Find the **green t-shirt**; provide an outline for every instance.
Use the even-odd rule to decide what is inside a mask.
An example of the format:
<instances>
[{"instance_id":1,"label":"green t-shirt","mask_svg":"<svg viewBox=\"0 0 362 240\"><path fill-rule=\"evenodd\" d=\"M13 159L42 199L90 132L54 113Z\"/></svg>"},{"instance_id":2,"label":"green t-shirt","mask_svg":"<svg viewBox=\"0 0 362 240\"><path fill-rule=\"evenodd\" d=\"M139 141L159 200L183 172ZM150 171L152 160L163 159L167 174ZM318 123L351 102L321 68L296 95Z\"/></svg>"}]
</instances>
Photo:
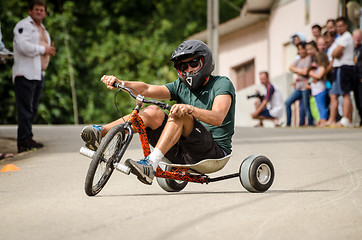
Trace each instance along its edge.
<instances>
[{"instance_id":1,"label":"green t-shirt","mask_svg":"<svg viewBox=\"0 0 362 240\"><path fill-rule=\"evenodd\" d=\"M232 83L227 77L223 76L211 76L207 84L203 86L200 92L194 93L179 79L171 83L165 85L171 93L171 100L178 102L176 103L188 104L202 109L211 110L212 108L215 97L219 95L231 95L232 101L230 108L221 126L215 126L204 123L200 121L211 132L215 142L228 154L232 153L231 152L231 148L232 136L234 133L235 109L235 91L234 87Z\"/></svg>"}]
</instances>

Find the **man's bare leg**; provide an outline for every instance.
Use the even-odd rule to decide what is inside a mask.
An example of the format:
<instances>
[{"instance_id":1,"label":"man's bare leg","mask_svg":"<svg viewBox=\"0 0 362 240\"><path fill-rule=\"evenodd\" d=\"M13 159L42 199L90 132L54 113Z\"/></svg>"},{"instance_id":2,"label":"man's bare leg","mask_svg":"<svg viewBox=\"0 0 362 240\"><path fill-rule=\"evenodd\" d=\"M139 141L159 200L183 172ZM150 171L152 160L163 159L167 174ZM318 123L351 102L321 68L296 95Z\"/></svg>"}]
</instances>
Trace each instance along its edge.
<instances>
[{"instance_id":1,"label":"man's bare leg","mask_svg":"<svg viewBox=\"0 0 362 240\"><path fill-rule=\"evenodd\" d=\"M164 112L158 107L154 105L151 105L147 107L141 110L140 110L139 114L146 128L149 127L154 130L161 126L164 118ZM124 123L124 122L129 120L130 116L130 113L122 118L120 118L110 123L103 126L105 128L102 132L102 137L104 137L110 130L112 128L117 125ZM138 133L134 127L133 129L134 133Z\"/></svg>"},{"instance_id":2,"label":"man's bare leg","mask_svg":"<svg viewBox=\"0 0 362 240\"><path fill-rule=\"evenodd\" d=\"M182 117L169 116L167 123L156 145L156 149L157 148L164 154L166 154L171 148L171 147L175 145L180 138L181 136L188 137L191 133L193 129L194 125L194 121L192 116L188 114L187 114Z\"/></svg>"},{"instance_id":3,"label":"man's bare leg","mask_svg":"<svg viewBox=\"0 0 362 240\"><path fill-rule=\"evenodd\" d=\"M352 122L353 106L351 100L350 94L346 94L344 95L343 96L343 116L345 117L349 120L349 124L353 123Z\"/></svg>"},{"instance_id":4,"label":"man's bare leg","mask_svg":"<svg viewBox=\"0 0 362 240\"><path fill-rule=\"evenodd\" d=\"M168 120L156 145L156 146L150 155L144 159L136 161L129 159L126 160L125 164L131 168L131 172L136 175L138 179L142 182L146 184L152 184L153 178L158 165L162 158L169 150L173 145L177 143L181 136L185 136L186 137L190 135L193 129L194 125L194 121L192 116L188 114L184 115L181 117L173 116L172 114L168 116Z\"/></svg>"},{"instance_id":5,"label":"man's bare leg","mask_svg":"<svg viewBox=\"0 0 362 240\"><path fill-rule=\"evenodd\" d=\"M334 94L330 95L330 97L331 102L330 103L330 115L328 120L326 124L324 125L335 125L336 123L336 119L338 107L338 96Z\"/></svg>"}]
</instances>

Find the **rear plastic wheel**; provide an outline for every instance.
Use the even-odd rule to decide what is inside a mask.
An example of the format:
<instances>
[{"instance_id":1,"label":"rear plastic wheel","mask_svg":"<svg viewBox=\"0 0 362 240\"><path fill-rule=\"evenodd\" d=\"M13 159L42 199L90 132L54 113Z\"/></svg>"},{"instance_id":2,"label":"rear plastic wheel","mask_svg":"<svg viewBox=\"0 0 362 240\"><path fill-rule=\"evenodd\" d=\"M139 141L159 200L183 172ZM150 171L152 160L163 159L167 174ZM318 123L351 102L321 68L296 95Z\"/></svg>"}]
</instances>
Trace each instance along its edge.
<instances>
[{"instance_id":1,"label":"rear plastic wheel","mask_svg":"<svg viewBox=\"0 0 362 240\"><path fill-rule=\"evenodd\" d=\"M242 163L239 170L239 177L241 183L245 189L251 192L264 192L268 190L271 186L274 180L274 176L275 174L273 165L270 160L266 157L261 155L252 155L245 159Z\"/></svg>"}]
</instances>

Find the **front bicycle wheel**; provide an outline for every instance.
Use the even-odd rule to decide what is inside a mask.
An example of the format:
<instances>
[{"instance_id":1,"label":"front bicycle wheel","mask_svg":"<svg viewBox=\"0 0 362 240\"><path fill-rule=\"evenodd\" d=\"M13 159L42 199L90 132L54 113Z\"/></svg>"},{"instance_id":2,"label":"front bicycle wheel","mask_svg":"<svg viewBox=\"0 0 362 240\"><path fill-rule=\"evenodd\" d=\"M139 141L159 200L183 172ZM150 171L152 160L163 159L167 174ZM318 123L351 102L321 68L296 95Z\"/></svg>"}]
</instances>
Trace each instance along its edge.
<instances>
[{"instance_id":1,"label":"front bicycle wheel","mask_svg":"<svg viewBox=\"0 0 362 240\"><path fill-rule=\"evenodd\" d=\"M102 140L100 145L98 149L95 153L90 164L86 177L85 184L85 191L88 196L94 196L98 194L103 188L106 184L114 170L114 162L122 146L123 141L125 133L124 125L118 125L113 127Z\"/></svg>"}]
</instances>

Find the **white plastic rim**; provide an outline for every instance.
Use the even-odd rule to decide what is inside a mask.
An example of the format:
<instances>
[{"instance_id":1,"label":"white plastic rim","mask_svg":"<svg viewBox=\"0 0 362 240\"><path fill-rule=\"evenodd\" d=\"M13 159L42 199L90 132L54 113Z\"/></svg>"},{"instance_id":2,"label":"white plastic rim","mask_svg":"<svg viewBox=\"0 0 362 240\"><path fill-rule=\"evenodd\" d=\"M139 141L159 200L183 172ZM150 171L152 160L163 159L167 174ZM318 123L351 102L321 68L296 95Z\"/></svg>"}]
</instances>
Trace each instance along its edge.
<instances>
[{"instance_id":1,"label":"white plastic rim","mask_svg":"<svg viewBox=\"0 0 362 240\"><path fill-rule=\"evenodd\" d=\"M257 168L256 173L257 179L259 183L264 185L268 183L270 181L271 177L271 171L270 167L266 164L262 164Z\"/></svg>"}]
</instances>

